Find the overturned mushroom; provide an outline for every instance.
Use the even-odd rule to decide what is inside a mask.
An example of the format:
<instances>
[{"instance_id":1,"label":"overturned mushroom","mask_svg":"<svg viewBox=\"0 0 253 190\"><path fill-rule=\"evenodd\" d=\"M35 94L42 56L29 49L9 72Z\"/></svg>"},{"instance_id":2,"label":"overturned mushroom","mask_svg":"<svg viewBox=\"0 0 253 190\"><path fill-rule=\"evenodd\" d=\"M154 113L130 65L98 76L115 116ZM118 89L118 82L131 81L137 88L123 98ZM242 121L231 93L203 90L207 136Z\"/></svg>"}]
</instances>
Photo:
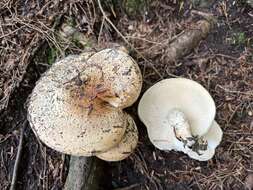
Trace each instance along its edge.
<instances>
[{"instance_id":1,"label":"overturned mushroom","mask_svg":"<svg viewBox=\"0 0 253 190\"><path fill-rule=\"evenodd\" d=\"M188 79L180 78L175 78L171 79L166 79L159 82L146 91L140 101L138 108L138 113L140 118L147 128L149 137L152 143L158 148L162 150L174 150L181 151L187 154L192 158L197 160L204 161L212 158L216 148L220 142L222 137L222 132L218 124L214 120L216 109L214 101L208 92L198 83Z\"/></svg>"},{"instance_id":2,"label":"overturned mushroom","mask_svg":"<svg viewBox=\"0 0 253 190\"><path fill-rule=\"evenodd\" d=\"M132 105L138 97L141 89L142 79L139 67L131 57L126 53L122 51L114 49L106 49L96 53L91 51L78 56L70 56L54 64L38 82L31 95L28 107L28 119L33 130L36 134L45 144L54 149L61 152L77 156L90 156L103 153L116 146L127 136L126 129L129 124L129 116L122 111L122 109Z\"/></svg>"}]
</instances>

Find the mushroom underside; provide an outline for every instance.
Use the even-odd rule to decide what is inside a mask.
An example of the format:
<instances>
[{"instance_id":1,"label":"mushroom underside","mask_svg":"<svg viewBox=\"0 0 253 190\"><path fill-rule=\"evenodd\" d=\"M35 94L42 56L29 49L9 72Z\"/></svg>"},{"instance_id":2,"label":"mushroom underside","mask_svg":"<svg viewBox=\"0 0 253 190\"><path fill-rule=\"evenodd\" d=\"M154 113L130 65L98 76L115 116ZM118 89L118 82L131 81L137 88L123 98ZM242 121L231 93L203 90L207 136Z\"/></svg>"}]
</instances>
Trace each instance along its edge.
<instances>
[{"instance_id":1,"label":"mushroom underside","mask_svg":"<svg viewBox=\"0 0 253 190\"><path fill-rule=\"evenodd\" d=\"M149 137L151 141L158 149L165 150L175 150L184 152L193 158L202 161L210 159L214 154L216 148L220 142L222 137L222 132L218 124L214 120L216 110L214 102L209 93L199 84L191 80L182 78L177 78L175 79L166 79L159 82L154 85L146 91L140 101L138 108L138 115L147 128Z\"/></svg>"}]
</instances>

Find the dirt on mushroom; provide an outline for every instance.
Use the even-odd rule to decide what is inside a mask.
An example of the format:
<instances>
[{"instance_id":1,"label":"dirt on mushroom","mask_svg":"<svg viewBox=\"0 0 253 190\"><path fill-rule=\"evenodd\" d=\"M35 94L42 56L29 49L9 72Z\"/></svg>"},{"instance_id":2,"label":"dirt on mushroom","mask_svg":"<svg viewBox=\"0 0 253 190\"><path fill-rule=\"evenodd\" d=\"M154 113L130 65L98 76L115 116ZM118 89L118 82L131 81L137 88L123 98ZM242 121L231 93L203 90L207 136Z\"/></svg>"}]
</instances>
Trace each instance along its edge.
<instances>
[{"instance_id":1,"label":"dirt on mushroom","mask_svg":"<svg viewBox=\"0 0 253 190\"><path fill-rule=\"evenodd\" d=\"M174 152L167 153L159 151L152 146L148 140L145 128L139 120L136 114L137 103L126 110L134 117L141 134L138 149L134 155L123 162L111 164L112 175L107 190L122 187L130 187L134 189L157 189L162 187L169 189L244 189L244 182L248 187L248 177L252 172L252 89L253 68L252 51L252 8L243 1L216 1L207 9L200 10L213 12L217 18L218 23L206 39L201 42L198 47L188 55L168 65L163 51L167 46L167 42L182 31L194 27L194 22L197 18L190 15L190 1L169 1L154 1L142 12L130 17L125 14L121 8L116 8L108 1L103 5L108 15L120 31L134 46L139 51L148 59L164 78L179 76L193 79L199 82L207 88L214 98L217 108L217 120L224 130L224 138L213 160L205 163L201 163L189 159L182 154ZM9 100L9 105L7 109L1 112L0 119L0 151L1 155L0 160L1 165L0 176L0 189L8 189L18 143L18 134L19 124L25 112L23 104L41 75L47 68L47 55L42 52L39 59L32 60L27 68L23 80L13 93ZM18 181L18 189L62 189L67 172L68 158L39 144L29 129L25 133L25 142L22 163L28 163L21 166ZM112 29L107 23L101 20L99 9L95 11L86 11L86 2L76 1L72 4L67 1L59 1L66 2L66 6L71 6L71 12L66 17L73 15L78 21L77 28L81 31L93 32L100 38L100 44L105 44L110 41L123 43L121 38ZM144 91L161 78L156 73L150 63L149 63L133 52L132 55L138 62L144 77ZM33 2L15 6L14 1L5 1L1 2L14 9L18 7L27 12L36 10L45 6L48 1L44 0L39 6ZM42 46L58 56L59 50L48 46L46 40ZM75 44L68 53L79 53L82 51ZM66 10L52 6L53 12ZM50 12L45 9L44 14L49 18ZM11 35L18 37L17 31ZM15 26L18 28L24 24L21 23ZM158 50L156 46L165 47ZM96 16L88 17L95 12ZM12 43L12 37L7 39ZM6 62L1 56L1 62Z\"/></svg>"}]
</instances>

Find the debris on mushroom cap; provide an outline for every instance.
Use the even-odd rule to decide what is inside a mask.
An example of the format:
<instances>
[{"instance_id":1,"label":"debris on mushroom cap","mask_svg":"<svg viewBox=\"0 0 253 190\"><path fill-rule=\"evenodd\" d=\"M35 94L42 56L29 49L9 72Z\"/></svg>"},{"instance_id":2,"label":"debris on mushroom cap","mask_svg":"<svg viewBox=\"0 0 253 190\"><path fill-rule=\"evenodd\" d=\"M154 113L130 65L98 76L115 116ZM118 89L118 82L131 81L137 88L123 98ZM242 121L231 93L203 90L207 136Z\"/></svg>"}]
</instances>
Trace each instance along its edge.
<instances>
[{"instance_id":1,"label":"debris on mushroom cap","mask_svg":"<svg viewBox=\"0 0 253 190\"><path fill-rule=\"evenodd\" d=\"M214 150L221 140L222 132L219 127L214 130L212 128L216 122L214 120L216 109L213 99L207 91L198 83L188 79L180 78L174 79L166 79L157 83L146 91L140 101L138 108L138 113L140 118L147 128L149 137L152 143L158 148L162 150L172 150L172 149L185 152L192 158L200 160L210 159L214 155ZM208 133L214 133L212 135Z\"/></svg>"},{"instance_id":2,"label":"debris on mushroom cap","mask_svg":"<svg viewBox=\"0 0 253 190\"><path fill-rule=\"evenodd\" d=\"M175 129L174 132L177 139L182 143L183 143L183 147L179 145L177 147L179 148L175 150L177 150L181 151L185 153L190 157L197 160L202 161L206 161L210 159L214 156L215 150L216 147L220 144L222 137L223 134L221 129L215 120L213 122L210 128L206 134L201 137L197 136L191 136L190 130L188 129L189 125L187 120L182 112L180 112L175 115L175 112L178 112L178 110L173 110L171 116L179 117L173 121L169 121L169 125ZM171 117L168 119L172 120L173 118ZM185 131L183 131L183 127L185 127ZM185 119L180 119L183 118ZM177 125L174 124L176 123ZM180 130L177 129L179 128Z\"/></svg>"},{"instance_id":3,"label":"debris on mushroom cap","mask_svg":"<svg viewBox=\"0 0 253 190\"><path fill-rule=\"evenodd\" d=\"M50 147L64 153L80 156L91 156L110 149L118 144L122 139L126 129L127 119L121 108L132 104L137 98L141 89L142 80L138 66L128 54L117 50L107 49L97 53L91 52L77 56L70 56L54 64L44 75L38 82L31 95L28 107L28 119L33 130L40 139ZM128 73L124 75L126 69Z\"/></svg>"},{"instance_id":4,"label":"debris on mushroom cap","mask_svg":"<svg viewBox=\"0 0 253 190\"><path fill-rule=\"evenodd\" d=\"M103 153L97 154L96 156L101 159L108 161L119 161L124 159L128 157L133 151L137 145L138 141L138 133L136 125L133 119L128 115L127 114L128 125L127 123L126 131L124 136L117 146L114 147L110 149Z\"/></svg>"},{"instance_id":5,"label":"debris on mushroom cap","mask_svg":"<svg viewBox=\"0 0 253 190\"><path fill-rule=\"evenodd\" d=\"M207 142L207 146L205 150L199 150L199 152L192 151L192 149L185 149L184 152L190 156L192 158L201 161L206 161L210 159L214 156L215 152L215 148L219 145L222 139L223 133L220 127L215 120L213 122L209 130L202 138Z\"/></svg>"}]
</instances>

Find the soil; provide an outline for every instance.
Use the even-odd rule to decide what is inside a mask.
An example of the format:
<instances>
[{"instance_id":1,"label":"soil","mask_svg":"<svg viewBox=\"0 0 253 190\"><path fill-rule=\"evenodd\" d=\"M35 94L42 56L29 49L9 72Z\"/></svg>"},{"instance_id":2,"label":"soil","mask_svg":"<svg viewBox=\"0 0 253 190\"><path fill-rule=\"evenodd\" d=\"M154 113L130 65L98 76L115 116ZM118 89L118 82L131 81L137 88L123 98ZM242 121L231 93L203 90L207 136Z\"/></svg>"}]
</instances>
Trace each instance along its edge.
<instances>
[{"instance_id":1,"label":"soil","mask_svg":"<svg viewBox=\"0 0 253 190\"><path fill-rule=\"evenodd\" d=\"M163 0L145 3L140 10L136 10L130 14L124 6L108 0L103 5L109 17L118 29L125 37L146 59L142 57L132 49L131 54L138 63L143 73L144 83L142 93L155 83L163 78L169 78L177 76L193 79L203 85L211 94L215 101L217 108L216 120L220 125L224 132L222 143L216 150L215 157L207 162L194 161L182 153L173 151L167 152L158 150L150 143L145 126L139 120L137 114L138 101L126 111L132 115L137 124L139 132L139 141L137 150L126 160L109 164L107 173L112 174L105 177L106 185L100 189L161 190L219 189L223 190L238 189L245 189L253 186L252 181L248 180L253 172L253 55L253 9L243 1L237 1L227 0L214 2L206 8L194 7L189 1ZM27 67L14 67L24 71L21 79L10 94L8 105L1 111L0 118L0 190L9 189L19 142L20 129L26 117L26 101L40 76L49 66L48 56L52 57L52 51L48 53L47 49L52 49L53 43L42 37L38 42L40 49L27 60ZM23 149L17 180L17 189L62 189L65 181L68 170L69 157L53 150L40 143L28 126L25 130ZM59 11L65 19L75 15L79 31L88 34L95 34L102 45L111 42L115 42L126 45L118 33L107 23L102 21L102 15L96 3L88 4L82 1L77 1L63 11ZM194 27L194 23L202 18L191 13L192 9L208 12L215 15L217 22L207 38L200 43L191 53L174 62L168 62L164 53L171 39L183 31ZM82 47L78 45L65 48L66 44L61 42L61 46L67 54L80 52ZM30 12L37 8L31 5L27 5ZM64 7L69 1L63 1L60 8ZM49 17L52 12L48 11L43 17ZM49 26L53 28L55 22L53 20ZM1 63L7 60L1 55ZM9 71L1 68L1 74ZM64 56L57 51L56 57ZM40 7L49 2L45 0ZM81 11L79 4L85 8ZM7 73L3 78L7 81ZM53 9L57 10L56 4ZM87 22L82 21L85 17ZM18 35L14 32L13 36Z\"/></svg>"}]
</instances>

